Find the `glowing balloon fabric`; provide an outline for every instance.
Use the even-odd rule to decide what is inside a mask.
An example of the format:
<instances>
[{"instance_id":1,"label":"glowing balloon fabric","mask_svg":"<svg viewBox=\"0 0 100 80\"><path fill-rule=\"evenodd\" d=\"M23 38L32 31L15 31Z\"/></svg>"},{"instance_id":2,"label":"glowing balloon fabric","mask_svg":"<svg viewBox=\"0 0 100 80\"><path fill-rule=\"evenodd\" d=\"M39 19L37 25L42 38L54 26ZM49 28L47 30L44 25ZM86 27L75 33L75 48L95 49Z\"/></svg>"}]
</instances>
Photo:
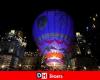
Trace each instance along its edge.
<instances>
[{"instance_id":1,"label":"glowing balloon fabric","mask_svg":"<svg viewBox=\"0 0 100 80\"><path fill-rule=\"evenodd\" d=\"M70 46L71 40L73 37L73 22L70 16L64 12L56 10L48 10L50 11L46 11L39 15L36 19L33 25L33 36L35 40L37 45L39 48L41 52L41 55L46 55L47 57L47 61L45 62L50 62L51 65L52 61L54 64L54 62L58 62L57 64L61 62L62 63L64 63L60 60L63 58L61 57L65 55L63 54L67 54L67 50ZM53 55L57 58L54 58L55 60L52 59ZM52 56L50 57L48 56ZM61 59L58 59L59 58Z\"/></svg>"}]
</instances>

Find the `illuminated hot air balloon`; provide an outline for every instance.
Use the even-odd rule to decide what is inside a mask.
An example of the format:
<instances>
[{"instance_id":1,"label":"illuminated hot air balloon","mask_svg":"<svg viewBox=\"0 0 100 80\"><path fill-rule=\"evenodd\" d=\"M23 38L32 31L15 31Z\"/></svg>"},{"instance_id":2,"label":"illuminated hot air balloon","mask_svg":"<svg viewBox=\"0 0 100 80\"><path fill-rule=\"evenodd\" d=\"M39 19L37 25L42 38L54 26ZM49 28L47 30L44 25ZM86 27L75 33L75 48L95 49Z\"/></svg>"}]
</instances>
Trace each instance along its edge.
<instances>
[{"instance_id":1,"label":"illuminated hot air balloon","mask_svg":"<svg viewBox=\"0 0 100 80\"><path fill-rule=\"evenodd\" d=\"M71 40L72 40L74 36L73 33L73 23L72 19L69 15L62 11L56 10L49 10L47 11L46 11L40 14L36 19L33 25L33 37L35 40L35 41L41 52L41 55L45 56L45 63L49 66L56 67L60 68L63 67L65 60L64 62L63 57L66 55L64 54L68 54L69 48L71 44Z\"/></svg>"}]
</instances>

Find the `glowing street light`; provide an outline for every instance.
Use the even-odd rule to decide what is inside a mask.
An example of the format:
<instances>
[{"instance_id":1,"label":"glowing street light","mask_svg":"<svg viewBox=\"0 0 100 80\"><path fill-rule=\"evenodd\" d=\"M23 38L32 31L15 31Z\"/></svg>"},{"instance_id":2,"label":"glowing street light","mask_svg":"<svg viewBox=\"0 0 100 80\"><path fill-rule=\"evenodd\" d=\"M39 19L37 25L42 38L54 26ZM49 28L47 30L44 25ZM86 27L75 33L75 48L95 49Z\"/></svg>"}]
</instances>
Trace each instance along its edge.
<instances>
[{"instance_id":1,"label":"glowing street light","mask_svg":"<svg viewBox=\"0 0 100 80\"><path fill-rule=\"evenodd\" d=\"M93 21L97 20L95 18L95 17L93 17Z\"/></svg>"},{"instance_id":2,"label":"glowing street light","mask_svg":"<svg viewBox=\"0 0 100 80\"><path fill-rule=\"evenodd\" d=\"M76 35L77 37L81 35L80 32L76 32Z\"/></svg>"}]
</instances>

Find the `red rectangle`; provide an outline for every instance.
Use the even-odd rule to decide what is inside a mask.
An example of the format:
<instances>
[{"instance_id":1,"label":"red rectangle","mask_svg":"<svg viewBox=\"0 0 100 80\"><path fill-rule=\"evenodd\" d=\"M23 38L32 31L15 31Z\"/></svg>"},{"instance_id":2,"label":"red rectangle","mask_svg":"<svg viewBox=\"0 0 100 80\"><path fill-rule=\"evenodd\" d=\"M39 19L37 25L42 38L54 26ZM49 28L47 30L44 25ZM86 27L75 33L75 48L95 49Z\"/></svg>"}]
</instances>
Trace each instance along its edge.
<instances>
[{"instance_id":1,"label":"red rectangle","mask_svg":"<svg viewBox=\"0 0 100 80\"><path fill-rule=\"evenodd\" d=\"M38 78L37 75L37 73L47 73L47 79L43 79L46 80L100 80L100 71L1 71L0 74L0 80L39 80L43 78ZM42 77L45 77L46 74L42 74L45 75Z\"/></svg>"}]
</instances>

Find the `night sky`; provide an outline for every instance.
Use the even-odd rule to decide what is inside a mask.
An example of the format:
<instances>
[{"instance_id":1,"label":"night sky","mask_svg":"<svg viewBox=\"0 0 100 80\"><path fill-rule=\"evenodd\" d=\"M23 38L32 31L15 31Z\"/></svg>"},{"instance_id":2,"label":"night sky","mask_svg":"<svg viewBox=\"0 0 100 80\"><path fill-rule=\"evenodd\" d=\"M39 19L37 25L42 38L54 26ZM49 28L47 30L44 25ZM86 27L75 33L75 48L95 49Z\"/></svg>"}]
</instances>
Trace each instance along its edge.
<instances>
[{"instance_id":1,"label":"night sky","mask_svg":"<svg viewBox=\"0 0 100 80\"><path fill-rule=\"evenodd\" d=\"M72 16L75 24L75 31L80 31L84 33L85 33L85 27L88 22L86 21L88 21L88 17L96 13L96 12L100 14L99 5L97 1L96 3L96 0L92 2L87 2L80 0L81 1L73 0L75 1L71 0L67 1L66 2L62 0L49 0L51 1L46 0L34 1L34 0L31 2L26 2L28 1L20 2L10 2L12 3L8 2L1 2L0 5L0 34L1 34L8 31L8 30L13 29L22 30L25 34L27 37L28 45L28 49L32 50L36 49L36 46L32 38L32 25L35 19L39 14L45 10L50 9L58 9L63 10ZM97 40L100 40L98 37L99 35L100 37L99 28L100 27L97 27L96 36L97 36ZM99 49L99 48L100 47L96 48ZM97 42L96 40L95 42ZM99 53L98 54L99 56Z\"/></svg>"}]
</instances>

